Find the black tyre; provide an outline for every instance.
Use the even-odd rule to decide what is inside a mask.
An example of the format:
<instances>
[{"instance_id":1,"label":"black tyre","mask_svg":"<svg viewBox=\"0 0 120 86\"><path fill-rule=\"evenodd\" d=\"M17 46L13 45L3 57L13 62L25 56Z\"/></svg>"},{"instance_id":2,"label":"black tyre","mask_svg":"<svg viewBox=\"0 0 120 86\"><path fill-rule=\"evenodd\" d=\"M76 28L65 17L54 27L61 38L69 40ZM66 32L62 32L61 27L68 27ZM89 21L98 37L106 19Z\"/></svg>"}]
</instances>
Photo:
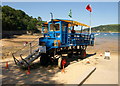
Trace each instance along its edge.
<instances>
[{"instance_id":1,"label":"black tyre","mask_svg":"<svg viewBox=\"0 0 120 86\"><path fill-rule=\"evenodd\" d=\"M50 60L50 59L47 54L43 53L44 54L41 54L40 60L40 64L43 66L47 66L49 64Z\"/></svg>"},{"instance_id":2,"label":"black tyre","mask_svg":"<svg viewBox=\"0 0 120 86\"><path fill-rule=\"evenodd\" d=\"M61 56L58 60L58 66L61 70L62 66L62 58Z\"/></svg>"},{"instance_id":3,"label":"black tyre","mask_svg":"<svg viewBox=\"0 0 120 86\"><path fill-rule=\"evenodd\" d=\"M81 52L80 56L81 54L81 59L85 59L86 57L86 50L83 50L82 48Z\"/></svg>"},{"instance_id":4,"label":"black tyre","mask_svg":"<svg viewBox=\"0 0 120 86\"><path fill-rule=\"evenodd\" d=\"M67 64L67 62L65 58L64 60L61 56L58 60L58 66L61 70L63 68L63 64L65 68Z\"/></svg>"}]
</instances>

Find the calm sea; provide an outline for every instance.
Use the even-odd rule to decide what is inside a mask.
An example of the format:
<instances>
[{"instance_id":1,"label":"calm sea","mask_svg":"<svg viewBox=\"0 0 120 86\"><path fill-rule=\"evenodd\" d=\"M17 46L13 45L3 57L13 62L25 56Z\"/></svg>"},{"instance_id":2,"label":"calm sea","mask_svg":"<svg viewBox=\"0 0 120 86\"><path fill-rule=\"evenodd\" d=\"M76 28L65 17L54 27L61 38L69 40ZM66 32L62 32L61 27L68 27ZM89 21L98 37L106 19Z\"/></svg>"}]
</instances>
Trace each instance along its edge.
<instances>
[{"instance_id":1,"label":"calm sea","mask_svg":"<svg viewBox=\"0 0 120 86\"><path fill-rule=\"evenodd\" d=\"M93 33L95 34L95 38L101 38L114 40L112 39L117 40L118 40L119 36L120 38L120 33Z\"/></svg>"}]
</instances>

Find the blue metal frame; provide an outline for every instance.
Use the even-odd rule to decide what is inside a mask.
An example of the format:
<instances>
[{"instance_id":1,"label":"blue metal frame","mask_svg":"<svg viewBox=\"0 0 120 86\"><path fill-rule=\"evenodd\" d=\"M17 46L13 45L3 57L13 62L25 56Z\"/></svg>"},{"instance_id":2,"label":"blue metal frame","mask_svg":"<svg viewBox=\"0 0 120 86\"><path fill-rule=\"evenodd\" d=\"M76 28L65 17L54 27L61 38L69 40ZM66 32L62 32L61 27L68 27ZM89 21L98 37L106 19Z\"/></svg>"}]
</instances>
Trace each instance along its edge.
<instances>
[{"instance_id":1,"label":"blue metal frame","mask_svg":"<svg viewBox=\"0 0 120 86\"><path fill-rule=\"evenodd\" d=\"M44 37L43 37L39 39L39 43L42 42L46 43L45 44L44 46L48 47L47 48L47 50L49 50L53 48L57 48L66 47L73 46L84 45L88 46L89 45L94 45L94 34L79 33L71 34L73 33L68 33L68 23L67 22L61 21L54 22L55 24L59 24L60 30L58 31L50 31L50 24L52 24L51 20L49 23L48 21L48 33L44 33ZM56 40L60 40L61 44L60 46L54 46L55 39ZM63 23L65 27L64 26L65 31L62 31L62 25ZM61 35L59 36L61 37L57 37L57 34ZM74 37L71 37L71 35L74 35ZM58 45L58 42L56 42L56 45ZM44 30L44 27L41 29Z\"/></svg>"}]
</instances>

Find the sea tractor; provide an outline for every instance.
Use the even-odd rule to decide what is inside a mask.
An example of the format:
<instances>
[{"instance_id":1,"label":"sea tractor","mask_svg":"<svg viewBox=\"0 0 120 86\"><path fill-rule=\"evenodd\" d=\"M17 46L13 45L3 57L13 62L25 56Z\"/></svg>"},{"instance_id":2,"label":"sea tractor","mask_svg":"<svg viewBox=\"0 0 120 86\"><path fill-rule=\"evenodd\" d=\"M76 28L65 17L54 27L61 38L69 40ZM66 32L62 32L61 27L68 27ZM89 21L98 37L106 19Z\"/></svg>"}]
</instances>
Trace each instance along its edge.
<instances>
[{"instance_id":1,"label":"sea tractor","mask_svg":"<svg viewBox=\"0 0 120 86\"><path fill-rule=\"evenodd\" d=\"M88 33L83 33L83 27L89 28L91 27L87 25L73 20L61 19L51 19L51 21L45 22L43 23L42 27L42 31L43 37L40 37L38 42L38 48L33 52L31 54L24 58L23 59L21 55L21 60L19 60L13 55L14 60L16 65L20 66L21 67L27 67L33 63L33 61L39 58L40 58L40 64L43 65L47 65L52 62L56 62L56 60L59 67L60 69L62 66L62 62L63 60L64 62L65 58L67 63L67 58L66 58L61 55L63 54L67 54L67 57L73 57L71 56L75 53L81 56L79 57L82 59L84 59L86 56L86 50L87 46L93 46L94 44L94 34L92 33L86 32ZM78 26L81 27L80 32L78 33L76 32L72 33L71 30Z\"/></svg>"}]
</instances>

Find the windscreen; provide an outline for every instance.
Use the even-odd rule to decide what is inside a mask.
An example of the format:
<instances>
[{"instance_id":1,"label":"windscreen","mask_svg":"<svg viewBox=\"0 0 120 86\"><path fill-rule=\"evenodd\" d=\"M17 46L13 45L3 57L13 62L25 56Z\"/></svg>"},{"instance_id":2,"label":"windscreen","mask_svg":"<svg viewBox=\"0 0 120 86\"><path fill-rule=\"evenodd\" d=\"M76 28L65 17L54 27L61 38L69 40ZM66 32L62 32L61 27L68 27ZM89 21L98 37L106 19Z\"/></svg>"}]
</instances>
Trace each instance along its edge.
<instances>
[{"instance_id":1,"label":"windscreen","mask_svg":"<svg viewBox=\"0 0 120 86\"><path fill-rule=\"evenodd\" d=\"M59 31L60 29L60 24L50 24L50 31Z\"/></svg>"}]
</instances>

